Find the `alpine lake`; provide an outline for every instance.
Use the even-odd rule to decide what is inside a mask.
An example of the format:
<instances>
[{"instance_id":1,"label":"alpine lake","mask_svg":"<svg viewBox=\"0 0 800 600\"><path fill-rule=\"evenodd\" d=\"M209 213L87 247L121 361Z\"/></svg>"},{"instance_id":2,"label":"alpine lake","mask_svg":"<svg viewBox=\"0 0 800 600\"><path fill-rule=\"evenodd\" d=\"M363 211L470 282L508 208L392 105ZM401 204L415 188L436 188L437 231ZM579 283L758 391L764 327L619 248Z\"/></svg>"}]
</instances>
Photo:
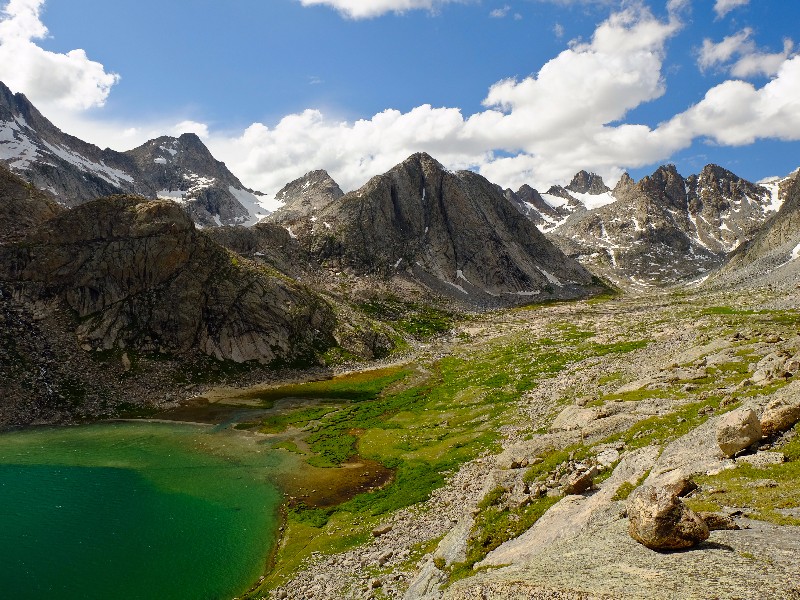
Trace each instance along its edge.
<instances>
[{"instance_id":1,"label":"alpine lake","mask_svg":"<svg viewBox=\"0 0 800 600\"><path fill-rule=\"evenodd\" d=\"M334 469L311 466L296 446L304 444L297 430L267 435L241 426L242 421L274 417L304 407L341 402L343 398L293 397L226 389L148 420L113 421L77 426L37 428L0 434L0 577L3 597L20 600L58 597L62 599L151 599L212 600L239 597L258 586L270 569L287 501L300 497L307 506L334 505L391 480L392 472L371 461L360 461L355 457Z\"/></svg>"}]
</instances>

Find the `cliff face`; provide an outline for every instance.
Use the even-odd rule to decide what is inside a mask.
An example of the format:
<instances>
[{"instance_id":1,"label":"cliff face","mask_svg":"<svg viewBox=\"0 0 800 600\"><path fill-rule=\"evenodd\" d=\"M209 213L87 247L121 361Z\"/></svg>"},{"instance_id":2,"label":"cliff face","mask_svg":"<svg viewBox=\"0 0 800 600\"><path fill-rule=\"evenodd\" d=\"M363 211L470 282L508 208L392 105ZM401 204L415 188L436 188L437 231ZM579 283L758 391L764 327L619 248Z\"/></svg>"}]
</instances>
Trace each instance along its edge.
<instances>
[{"instance_id":1,"label":"cliff face","mask_svg":"<svg viewBox=\"0 0 800 600\"><path fill-rule=\"evenodd\" d=\"M374 275L385 278L402 277L412 279L427 288L469 306L478 307L513 305L554 298L578 298L590 295L597 290L589 273L573 260L567 258L538 231L533 223L519 212L496 187L477 174L466 171L455 173L448 171L427 154L416 154L385 174L374 178L360 189L329 205L295 232L322 263L363 275Z\"/></svg>"},{"instance_id":2,"label":"cliff face","mask_svg":"<svg viewBox=\"0 0 800 600\"><path fill-rule=\"evenodd\" d=\"M37 305L63 301L81 321L76 333L83 349L132 348L148 352L185 352L195 348L220 359L269 361L296 359L333 343L334 318L325 302L301 286L264 267L258 267L223 249L197 230L185 212L171 202L128 197L115 197L91 202L64 213L36 228L23 242L0 246L0 279L12 283L15 296Z\"/></svg>"}]
</instances>

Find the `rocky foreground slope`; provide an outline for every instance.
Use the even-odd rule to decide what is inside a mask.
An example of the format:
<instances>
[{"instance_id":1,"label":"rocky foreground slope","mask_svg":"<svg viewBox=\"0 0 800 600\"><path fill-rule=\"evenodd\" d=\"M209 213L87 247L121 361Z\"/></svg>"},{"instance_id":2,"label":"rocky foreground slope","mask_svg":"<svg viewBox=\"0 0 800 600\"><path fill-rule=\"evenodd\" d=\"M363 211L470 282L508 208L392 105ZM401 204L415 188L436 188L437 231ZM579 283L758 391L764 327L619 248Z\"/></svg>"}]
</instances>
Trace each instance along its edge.
<instances>
[{"instance_id":1,"label":"rocky foreground slope","mask_svg":"<svg viewBox=\"0 0 800 600\"><path fill-rule=\"evenodd\" d=\"M434 600L564 598L798 598L800 499L797 474L800 463L800 431L791 425L800 418L800 343L797 311L756 311L773 300L769 290L752 288L746 300L737 294L664 294L592 304L557 305L529 312L502 313L465 325L434 354L450 360L472 360L479 372L486 348L512 347L524 340L561 340L554 351L576 358L554 374L540 367L541 356L526 367L514 360L508 364L511 386L533 375L538 384L520 398L502 429L503 446L461 466L427 502L384 516L375 523L372 539L342 553L310 555L299 573L264 596L271 598L395 598ZM686 486L681 501L703 515L711 535L692 549L679 552L654 552L629 536L631 502L640 486L671 486L683 478L693 478L698 487ZM765 424L778 415L792 414L778 428L764 426L765 437L750 435L731 452L722 425L751 410ZM321 536L337 535L335 525L321 529ZM461 394L472 398L478 391L466 387ZM421 364L435 372L436 358ZM459 407L453 406L447 418L457 418Z\"/></svg>"}]
</instances>

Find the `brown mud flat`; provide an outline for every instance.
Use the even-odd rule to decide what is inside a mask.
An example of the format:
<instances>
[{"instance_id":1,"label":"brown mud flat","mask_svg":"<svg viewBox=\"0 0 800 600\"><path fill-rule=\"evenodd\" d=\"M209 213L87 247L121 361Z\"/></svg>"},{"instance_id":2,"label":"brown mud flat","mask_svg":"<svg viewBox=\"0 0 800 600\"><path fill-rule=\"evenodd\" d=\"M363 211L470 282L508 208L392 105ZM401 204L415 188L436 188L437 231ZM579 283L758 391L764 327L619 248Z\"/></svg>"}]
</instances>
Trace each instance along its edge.
<instances>
[{"instance_id":1,"label":"brown mud flat","mask_svg":"<svg viewBox=\"0 0 800 600\"><path fill-rule=\"evenodd\" d=\"M309 508L329 508L345 502L360 494L381 488L391 483L394 478L394 472L377 462L357 457L337 468L319 468L303 463L298 466L298 470L279 478L279 486L285 491L290 509L301 504Z\"/></svg>"}]
</instances>

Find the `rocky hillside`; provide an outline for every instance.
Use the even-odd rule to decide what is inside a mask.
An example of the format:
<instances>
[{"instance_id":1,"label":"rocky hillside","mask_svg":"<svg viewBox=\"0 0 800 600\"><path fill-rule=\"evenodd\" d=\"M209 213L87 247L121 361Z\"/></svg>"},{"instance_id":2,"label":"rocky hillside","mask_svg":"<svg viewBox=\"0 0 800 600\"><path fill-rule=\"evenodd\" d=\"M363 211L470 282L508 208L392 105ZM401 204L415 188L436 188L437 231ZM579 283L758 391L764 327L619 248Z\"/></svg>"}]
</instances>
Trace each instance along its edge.
<instances>
[{"instance_id":1,"label":"rocky hillside","mask_svg":"<svg viewBox=\"0 0 800 600\"><path fill-rule=\"evenodd\" d=\"M259 269L227 251L196 230L188 216L170 201L147 201L134 197L114 197L91 202L59 214L35 229L21 242L0 247L0 279L15 286L15 294L33 304L65 303L81 321L77 333L79 343L86 351L129 348L144 352L184 352L197 348L220 359L272 361L277 359L290 360L313 353L314 349L332 345L333 317L323 301L309 291L265 269Z\"/></svg>"},{"instance_id":2,"label":"rocky hillside","mask_svg":"<svg viewBox=\"0 0 800 600\"><path fill-rule=\"evenodd\" d=\"M385 174L373 178L364 187L341 198L298 225L293 231L319 260L330 268L386 279L403 280L472 307L510 306L545 300L585 297L600 290L589 273L574 261L568 259L539 232L534 225L508 202L497 188L482 177L470 171L450 172L427 154L415 154Z\"/></svg>"},{"instance_id":3,"label":"rocky hillside","mask_svg":"<svg viewBox=\"0 0 800 600\"><path fill-rule=\"evenodd\" d=\"M262 197L244 186L221 162L215 160L195 134L185 134L178 138L160 137L126 153L99 148L61 131L46 118L21 94L14 94L0 82L0 162L40 189L48 191L64 206L73 206L112 194L136 194L151 198L162 197L181 203L196 223L205 226L224 224L253 224L269 212L260 205Z\"/></svg>"},{"instance_id":4,"label":"rocky hillside","mask_svg":"<svg viewBox=\"0 0 800 600\"><path fill-rule=\"evenodd\" d=\"M712 286L740 286L767 285L778 288L794 288L800 281L800 265L797 260L800 256L800 172L796 174L781 185L780 192L784 201L779 211L765 223L752 238L737 248L730 256L719 272L714 274L708 283Z\"/></svg>"},{"instance_id":5,"label":"rocky hillside","mask_svg":"<svg viewBox=\"0 0 800 600\"><path fill-rule=\"evenodd\" d=\"M343 196L344 194L339 186L325 170L314 170L284 186L275 196L275 200L284 204L266 219L272 222L285 224L290 227L292 223L312 218L315 214Z\"/></svg>"},{"instance_id":6,"label":"rocky hillside","mask_svg":"<svg viewBox=\"0 0 800 600\"><path fill-rule=\"evenodd\" d=\"M52 195L41 191L31 184L26 182L3 166L0 166L0 243L21 239L33 228L61 212L63 208L56 203Z\"/></svg>"},{"instance_id":7,"label":"rocky hillside","mask_svg":"<svg viewBox=\"0 0 800 600\"><path fill-rule=\"evenodd\" d=\"M700 174L684 179L671 164L637 182L624 176L611 194L613 201L593 210L575 213L562 224L553 229L551 237L563 250L586 265L621 285L635 284L658 285L694 279L704 276L723 262L727 253L754 234L766 219L778 209L779 201L769 189L749 182L716 165L708 165Z\"/></svg>"}]
</instances>

